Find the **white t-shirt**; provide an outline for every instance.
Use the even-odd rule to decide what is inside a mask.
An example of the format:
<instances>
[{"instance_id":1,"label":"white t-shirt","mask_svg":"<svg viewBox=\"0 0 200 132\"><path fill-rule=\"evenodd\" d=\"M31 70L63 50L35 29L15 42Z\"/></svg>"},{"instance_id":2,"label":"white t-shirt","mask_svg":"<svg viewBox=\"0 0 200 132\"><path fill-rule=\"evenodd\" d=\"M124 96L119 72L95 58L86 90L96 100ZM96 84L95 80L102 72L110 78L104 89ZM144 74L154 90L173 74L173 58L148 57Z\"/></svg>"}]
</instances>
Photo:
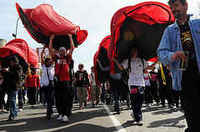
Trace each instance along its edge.
<instances>
[{"instance_id":1,"label":"white t-shirt","mask_svg":"<svg viewBox=\"0 0 200 132\"><path fill-rule=\"evenodd\" d=\"M96 84L95 75L92 71L89 77L90 82L92 86L96 86Z\"/></svg>"},{"instance_id":2,"label":"white t-shirt","mask_svg":"<svg viewBox=\"0 0 200 132\"><path fill-rule=\"evenodd\" d=\"M139 58L132 58L130 63L131 67L131 72L129 73L129 77L128 84L129 86L132 85L145 87L144 74L143 70L148 66L147 62L146 61ZM124 61L123 60L122 64L124 68L128 68L128 59Z\"/></svg>"},{"instance_id":3,"label":"white t-shirt","mask_svg":"<svg viewBox=\"0 0 200 132\"><path fill-rule=\"evenodd\" d=\"M145 86L150 86L151 84L150 85L149 73L144 73Z\"/></svg>"},{"instance_id":4,"label":"white t-shirt","mask_svg":"<svg viewBox=\"0 0 200 132\"><path fill-rule=\"evenodd\" d=\"M53 80L54 78L55 71L53 66L47 67L43 64L42 67L42 72L41 81L40 79L41 86L48 86L49 84L49 80ZM48 71L48 76L47 74ZM49 79L48 77L49 75Z\"/></svg>"}]
</instances>

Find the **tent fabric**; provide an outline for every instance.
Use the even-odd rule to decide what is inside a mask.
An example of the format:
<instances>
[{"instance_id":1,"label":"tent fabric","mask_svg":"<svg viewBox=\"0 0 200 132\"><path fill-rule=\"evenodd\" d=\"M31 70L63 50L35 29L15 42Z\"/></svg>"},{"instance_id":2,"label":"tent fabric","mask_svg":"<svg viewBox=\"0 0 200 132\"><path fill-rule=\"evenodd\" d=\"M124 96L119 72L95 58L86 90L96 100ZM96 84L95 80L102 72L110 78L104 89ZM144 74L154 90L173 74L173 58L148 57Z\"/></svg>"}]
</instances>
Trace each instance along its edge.
<instances>
[{"instance_id":1,"label":"tent fabric","mask_svg":"<svg viewBox=\"0 0 200 132\"><path fill-rule=\"evenodd\" d=\"M150 25L157 24L161 24L170 23L175 21L175 19L173 15L169 6L165 4L158 2L154 2L150 1L152 2L143 2L133 6L129 6L119 9L113 16L111 22L111 34L113 39L113 43L115 43L118 41L120 33L120 29L127 17L129 17L137 21L145 23Z\"/></svg>"},{"instance_id":2,"label":"tent fabric","mask_svg":"<svg viewBox=\"0 0 200 132\"><path fill-rule=\"evenodd\" d=\"M133 47L137 47L140 53L142 53L142 58L146 59L147 60L156 56L156 51L164 30L167 26L175 21L175 19L173 15L169 6L163 3L150 1L151 2L144 2L131 6L124 7L118 10L113 16L111 22L111 33L112 39L110 53L112 57L117 58L121 61L126 58L129 54L131 50L129 50ZM120 36L124 33L123 30L125 26L127 26L128 25L129 30L133 33L134 39L130 41L123 40L123 36ZM111 62L111 73L115 73L115 67L113 62Z\"/></svg>"},{"instance_id":3,"label":"tent fabric","mask_svg":"<svg viewBox=\"0 0 200 132\"><path fill-rule=\"evenodd\" d=\"M49 38L51 34L55 34L56 35L55 39L58 39L57 42L61 42L59 41L61 35L63 40L63 38L67 39L66 41L69 43L67 36L67 34L71 34L73 35L73 39L75 43L75 46L77 46L83 43L86 39L88 35L88 34L87 30L81 30L80 27L72 23L72 22L56 13L51 5L46 4L42 4L34 8L30 9L23 9L18 5L20 4L16 3L16 8L19 15L25 27L33 39L37 41L39 43L48 44L49 42ZM58 45L60 44L55 43ZM59 36L58 38L56 37Z\"/></svg>"},{"instance_id":4,"label":"tent fabric","mask_svg":"<svg viewBox=\"0 0 200 132\"><path fill-rule=\"evenodd\" d=\"M94 61L93 59L94 63L95 71L95 75L97 82L104 82L107 78L108 80L109 70L108 72L102 71L101 70L96 61L98 58L99 60L104 67L105 65L105 67L110 65L111 57L109 56L109 52L111 41L111 35L109 35L104 38L103 39L99 45L98 50L95 54L94 57Z\"/></svg>"},{"instance_id":5,"label":"tent fabric","mask_svg":"<svg viewBox=\"0 0 200 132\"><path fill-rule=\"evenodd\" d=\"M33 49L29 47L26 41L22 39L14 39L7 43L4 47L0 48L0 58L5 58L9 56L11 56L15 54L16 54L23 58L25 62L29 64L35 66L33 67L38 68L38 57L37 53Z\"/></svg>"},{"instance_id":6,"label":"tent fabric","mask_svg":"<svg viewBox=\"0 0 200 132\"><path fill-rule=\"evenodd\" d=\"M37 25L40 29L43 34L49 36L52 34L60 35L64 35L69 33L72 34L76 34L76 32L80 30L80 27L74 24L70 21L61 16L54 11L52 6L47 4L42 4L38 6L37 7L32 9L31 13L29 15L31 16L28 16L33 23L37 24ZM26 15L26 8L24 11Z\"/></svg>"}]
</instances>

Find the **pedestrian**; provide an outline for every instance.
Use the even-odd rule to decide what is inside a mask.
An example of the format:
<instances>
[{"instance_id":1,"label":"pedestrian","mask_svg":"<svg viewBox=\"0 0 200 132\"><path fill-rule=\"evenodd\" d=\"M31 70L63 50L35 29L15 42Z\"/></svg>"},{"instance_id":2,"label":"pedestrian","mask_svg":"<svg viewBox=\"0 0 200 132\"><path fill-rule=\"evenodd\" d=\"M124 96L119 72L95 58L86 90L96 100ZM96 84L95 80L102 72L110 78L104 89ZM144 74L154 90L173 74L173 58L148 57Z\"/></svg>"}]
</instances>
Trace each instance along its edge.
<instances>
[{"instance_id":1,"label":"pedestrian","mask_svg":"<svg viewBox=\"0 0 200 132\"><path fill-rule=\"evenodd\" d=\"M158 71L159 88L159 89L161 104L164 108L165 107L166 99L168 103L168 106L171 110L173 107L173 103L172 88L171 74L168 66L163 66L163 64L159 63L159 67L160 67Z\"/></svg>"},{"instance_id":2,"label":"pedestrian","mask_svg":"<svg viewBox=\"0 0 200 132\"><path fill-rule=\"evenodd\" d=\"M45 99L44 99L47 103L47 109L46 111L47 119L51 119L51 117L53 113L53 109L52 107L54 103L54 75L55 73L54 66L53 66L51 58L46 57L45 59L44 53L45 47L44 47L41 53L41 64L42 68L41 85L41 89L45 90L44 91L44 95Z\"/></svg>"},{"instance_id":3,"label":"pedestrian","mask_svg":"<svg viewBox=\"0 0 200 132\"><path fill-rule=\"evenodd\" d=\"M109 78L108 80L110 85L110 89L112 92L114 103L114 112L115 110L116 114L120 114L120 90L122 85L123 87L122 77L120 69L117 67L116 66L115 71L112 71L110 65L104 67L100 61L100 60L97 59L97 62L101 70L105 72L110 72ZM105 101L105 83L102 83L103 87L102 85L102 95L103 95L102 97ZM116 60L112 60L114 61L114 65L119 64L119 62L115 59Z\"/></svg>"},{"instance_id":4,"label":"pedestrian","mask_svg":"<svg viewBox=\"0 0 200 132\"><path fill-rule=\"evenodd\" d=\"M90 82L91 94L92 107L95 107L95 105L98 105L100 98L100 89L97 84L96 81L94 67L91 67L91 73L89 77Z\"/></svg>"},{"instance_id":5,"label":"pedestrian","mask_svg":"<svg viewBox=\"0 0 200 132\"><path fill-rule=\"evenodd\" d=\"M39 75L36 74L36 70L38 70L32 65L31 64L30 69L31 73L27 76L25 82L25 86L27 90L27 93L28 101L32 108L34 107L34 106L37 102L37 92L39 91L40 85L40 79Z\"/></svg>"},{"instance_id":6,"label":"pedestrian","mask_svg":"<svg viewBox=\"0 0 200 132\"><path fill-rule=\"evenodd\" d=\"M54 75L55 89L56 107L59 115L58 116L57 120L60 120L64 122L68 122L71 114L71 103L73 96L73 91L71 86L70 71L70 66L69 66L72 61L72 55L74 48L74 43L71 34L67 34L69 35L65 37L69 37L70 43L70 49L68 50L67 51L65 47L59 47L59 51L57 53L57 51L53 49L53 40L55 36L56 35L51 35L50 38L49 46L49 50L51 57L55 63L55 77Z\"/></svg>"},{"instance_id":7,"label":"pedestrian","mask_svg":"<svg viewBox=\"0 0 200 132\"><path fill-rule=\"evenodd\" d=\"M8 71L4 71L3 73L5 84L6 93L8 94L8 100L7 100L10 112L10 114L8 120L14 120L17 116L16 98L17 91L19 87L20 82L20 78L21 74L23 71L23 69L19 63L19 61L16 56L9 56L8 59Z\"/></svg>"},{"instance_id":8,"label":"pedestrian","mask_svg":"<svg viewBox=\"0 0 200 132\"><path fill-rule=\"evenodd\" d=\"M200 91L199 87L200 77L199 70L200 72L200 45L199 47L200 41L199 31L200 29L200 19L199 19L187 14L188 6L187 0L169 0L169 5L176 19L175 23L167 27L164 32L159 46L157 50L158 55L160 61L164 64L170 65L170 69L172 73L173 84L173 88L176 89L182 88L183 102L183 106L187 124L188 128L184 132L198 132L199 126L198 122L200 115L200 109L198 105L200 98Z\"/></svg>"},{"instance_id":9,"label":"pedestrian","mask_svg":"<svg viewBox=\"0 0 200 132\"><path fill-rule=\"evenodd\" d=\"M0 112L3 112L4 111L5 103L5 98L4 100L5 94L5 89L4 85L5 87L4 83L4 79L3 72L1 69L0 74Z\"/></svg>"},{"instance_id":10,"label":"pedestrian","mask_svg":"<svg viewBox=\"0 0 200 132\"><path fill-rule=\"evenodd\" d=\"M142 118L142 106L144 99L144 92L145 84L144 75L144 71L147 71L147 69L152 69L153 67L148 66L148 64L145 60L141 58L141 54L136 47L131 50L130 58L123 61L122 64L123 68L119 68L122 69L126 69L128 68L129 73L128 86L129 84L130 94L131 104L132 112L134 112L130 115L132 115L134 119L134 123L135 123L138 125L143 125Z\"/></svg>"},{"instance_id":11,"label":"pedestrian","mask_svg":"<svg viewBox=\"0 0 200 132\"><path fill-rule=\"evenodd\" d=\"M151 89L150 76L148 71L144 71L144 75L145 85L145 89L144 93L145 103L148 108L151 104L152 106L153 101L153 97Z\"/></svg>"},{"instance_id":12,"label":"pedestrian","mask_svg":"<svg viewBox=\"0 0 200 132\"><path fill-rule=\"evenodd\" d=\"M104 78L104 80L99 84L101 88L101 93L100 98L102 103L104 104L106 99L106 89L105 91L106 87L106 83L108 83L108 81L110 78L110 64L106 66L103 66L99 59L96 60L96 61L100 69L105 73L106 73L106 78ZM101 51L105 53L106 53L104 48L101 48Z\"/></svg>"},{"instance_id":13,"label":"pedestrian","mask_svg":"<svg viewBox=\"0 0 200 132\"><path fill-rule=\"evenodd\" d=\"M76 82L77 91L79 102L80 109L82 109L87 106L87 90L89 86L89 81L88 74L86 70L84 70L84 66L83 64L79 64L78 66L78 70L75 74Z\"/></svg>"},{"instance_id":14,"label":"pedestrian","mask_svg":"<svg viewBox=\"0 0 200 132\"><path fill-rule=\"evenodd\" d=\"M151 90L153 98L153 99L156 103L157 107L160 103L160 98L159 87L157 81L158 83L158 73L155 72L155 70L151 70L153 71L150 71L150 76Z\"/></svg>"}]
</instances>

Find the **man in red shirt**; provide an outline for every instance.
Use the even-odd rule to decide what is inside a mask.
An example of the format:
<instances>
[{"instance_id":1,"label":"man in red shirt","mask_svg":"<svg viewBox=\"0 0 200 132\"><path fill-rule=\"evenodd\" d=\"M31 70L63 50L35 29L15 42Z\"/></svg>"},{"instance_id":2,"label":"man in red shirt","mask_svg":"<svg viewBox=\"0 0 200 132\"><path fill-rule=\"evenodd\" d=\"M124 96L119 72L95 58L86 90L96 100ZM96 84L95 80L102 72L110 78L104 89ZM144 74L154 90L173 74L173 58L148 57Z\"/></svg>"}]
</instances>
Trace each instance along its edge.
<instances>
[{"instance_id":1,"label":"man in red shirt","mask_svg":"<svg viewBox=\"0 0 200 132\"><path fill-rule=\"evenodd\" d=\"M30 105L35 105L37 101L37 93L40 87L40 80L39 75L36 74L36 68L31 67L30 70L31 68L31 74L27 76L25 83L25 87L27 88L27 93L28 101Z\"/></svg>"},{"instance_id":2,"label":"man in red shirt","mask_svg":"<svg viewBox=\"0 0 200 132\"><path fill-rule=\"evenodd\" d=\"M55 87L55 92L56 104L57 110L59 115L57 119L60 120L64 121L62 122L67 122L69 121L69 117L71 113L71 103L73 96L72 98L73 93L72 88L70 84L70 70L69 66L72 61L72 53L74 49L74 44L71 33L68 36L70 40L70 48L68 51L64 48L66 47L60 47L58 53L53 49L53 43L52 43L55 36L56 35L51 35L50 39L49 48L50 54L53 59L55 63L55 78L56 82Z\"/></svg>"}]
</instances>

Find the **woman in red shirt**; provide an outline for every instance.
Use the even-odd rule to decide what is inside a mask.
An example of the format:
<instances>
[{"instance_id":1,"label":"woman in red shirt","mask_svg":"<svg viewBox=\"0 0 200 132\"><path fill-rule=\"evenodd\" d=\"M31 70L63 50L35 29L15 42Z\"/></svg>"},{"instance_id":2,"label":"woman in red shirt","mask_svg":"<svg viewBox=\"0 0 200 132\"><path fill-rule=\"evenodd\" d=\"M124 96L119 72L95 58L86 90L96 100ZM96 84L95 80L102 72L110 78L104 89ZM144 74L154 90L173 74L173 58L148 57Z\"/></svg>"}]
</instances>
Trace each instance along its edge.
<instances>
[{"instance_id":1,"label":"woman in red shirt","mask_svg":"<svg viewBox=\"0 0 200 132\"><path fill-rule=\"evenodd\" d=\"M73 99L73 92L72 88L70 84L71 79L70 78L70 70L69 66L72 61L72 53L74 49L74 44L71 33L68 36L70 40L70 47L72 47L68 50L65 49L65 47L60 47L58 53L59 54L55 54L57 53L53 48L53 43L52 43L55 36L56 35L51 35L50 39L49 48L50 54L53 59L55 63L55 77L56 82L55 87L55 91L56 105L59 116L58 116L57 120L62 120L63 122L67 122L69 121L69 117L71 114L71 106Z\"/></svg>"}]
</instances>

